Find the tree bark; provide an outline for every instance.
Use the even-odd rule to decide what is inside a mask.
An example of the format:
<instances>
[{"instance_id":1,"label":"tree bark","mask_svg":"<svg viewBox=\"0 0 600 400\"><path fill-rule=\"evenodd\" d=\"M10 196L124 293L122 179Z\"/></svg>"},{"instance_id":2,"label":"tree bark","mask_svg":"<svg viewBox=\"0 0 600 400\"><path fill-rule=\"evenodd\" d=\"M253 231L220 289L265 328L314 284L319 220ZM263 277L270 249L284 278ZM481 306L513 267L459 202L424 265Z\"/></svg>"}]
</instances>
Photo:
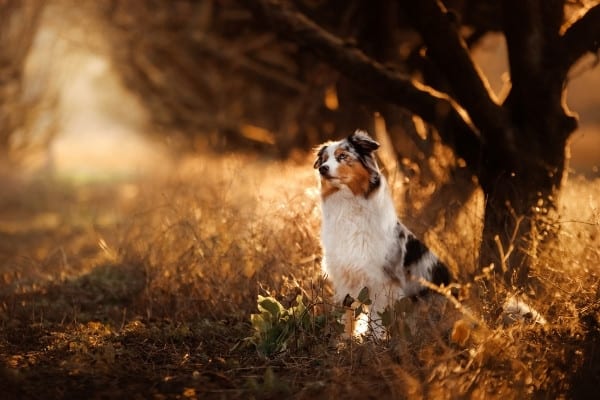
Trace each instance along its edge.
<instances>
[{"instance_id":1,"label":"tree bark","mask_svg":"<svg viewBox=\"0 0 600 400\"><path fill-rule=\"evenodd\" d=\"M503 139L503 146L483 146L485 163L479 177L486 199L484 227L481 254L481 265L492 263L502 268L505 277L509 282L521 285L526 283L531 265L535 260L537 250L534 245L546 229L543 225L543 220L556 210L556 204L567 166L566 148L569 135L577 128L576 120L568 111L563 103L564 68L561 64L563 50L560 46L559 30L562 19L562 2L552 1L547 3L536 0L504 0L503 5L504 30L508 47L512 89L503 106L509 115L510 123Z\"/></svg>"}]
</instances>

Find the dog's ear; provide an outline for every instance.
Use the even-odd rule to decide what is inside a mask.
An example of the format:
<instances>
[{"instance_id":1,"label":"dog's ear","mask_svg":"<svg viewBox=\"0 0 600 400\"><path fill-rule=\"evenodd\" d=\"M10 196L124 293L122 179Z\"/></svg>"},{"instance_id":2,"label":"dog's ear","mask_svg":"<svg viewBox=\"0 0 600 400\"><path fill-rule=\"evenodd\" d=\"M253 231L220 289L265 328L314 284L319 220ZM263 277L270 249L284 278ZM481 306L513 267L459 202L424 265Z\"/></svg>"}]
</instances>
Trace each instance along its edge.
<instances>
[{"instance_id":1,"label":"dog's ear","mask_svg":"<svg viewBox=\"0 0 600 400\"><path fill-rule=\"evenodd\" d=\"M316 169L320 167L322 163L322 157L327 147L328 146L323 146L318 150L317 155L315 161L313 165L313 168Z\"/></svg>"},{"instance_id":2,"label":"dog's ear","mask_svg":"<svg viewBox=\"0 0 600 400\"><path fill-rule=\"evenodd\" d=\"M369 154L376 150L380 147L379 143L370 137L367 132L361 130L357 130L347 138L348 142L360 153L365 154Z\"/></svg>"}]
</instances>

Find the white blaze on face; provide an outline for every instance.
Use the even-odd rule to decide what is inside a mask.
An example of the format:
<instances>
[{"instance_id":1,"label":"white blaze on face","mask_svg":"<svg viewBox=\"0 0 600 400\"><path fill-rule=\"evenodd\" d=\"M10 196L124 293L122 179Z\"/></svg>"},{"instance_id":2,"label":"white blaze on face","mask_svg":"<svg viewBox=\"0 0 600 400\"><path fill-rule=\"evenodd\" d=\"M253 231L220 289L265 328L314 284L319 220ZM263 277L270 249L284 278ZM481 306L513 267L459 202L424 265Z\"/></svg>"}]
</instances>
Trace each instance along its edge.
<instances>
[{"instance_id":1,"label":"white blaze on face","mask_svg":"<svg viewBox=\"0 0 600 400\"><path fill-rule=\"evenodd\" d=\"M323 161L322 166L327 167L328 171L326 175L328 179L329 178L338 179L338 172L337 170L340 163L336 157L336 150L339 149L340 142L335 142L337 143L332 144L327 147L323 156Z\"/></svg>"}]
</instances>

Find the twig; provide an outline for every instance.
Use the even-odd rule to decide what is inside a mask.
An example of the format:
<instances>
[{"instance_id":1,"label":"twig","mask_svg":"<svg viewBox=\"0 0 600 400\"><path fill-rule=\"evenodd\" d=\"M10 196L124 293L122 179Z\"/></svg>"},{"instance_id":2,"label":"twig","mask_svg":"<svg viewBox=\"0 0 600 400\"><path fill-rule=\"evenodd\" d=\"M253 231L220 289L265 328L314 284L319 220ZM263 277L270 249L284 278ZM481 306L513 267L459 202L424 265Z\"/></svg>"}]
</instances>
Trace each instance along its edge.
<instances>
[{"instance_id":1,"label":"twig","mask_svg":"<svg viewBox=\"0 0 600 400\"><path fill-rule=\"evenodd\" d=\"M452 286L445 287L441 287L430 282L422 278L419 278L419 283L429 289L443 296L447 299L454 305L456 309L460 310L466 316L472 320L470 321L478 325L482 325L480 319L475 316L471 311L460 303L450 292Z\"/></svg>"}]
</instances>

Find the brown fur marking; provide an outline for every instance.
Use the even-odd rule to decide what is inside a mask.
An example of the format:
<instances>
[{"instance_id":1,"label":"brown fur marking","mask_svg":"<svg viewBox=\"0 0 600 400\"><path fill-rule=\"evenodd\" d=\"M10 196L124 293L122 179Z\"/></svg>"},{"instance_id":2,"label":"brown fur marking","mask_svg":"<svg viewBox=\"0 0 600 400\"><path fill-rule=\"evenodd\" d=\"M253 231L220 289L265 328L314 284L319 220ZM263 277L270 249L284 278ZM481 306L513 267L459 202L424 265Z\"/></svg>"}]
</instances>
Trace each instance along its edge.
<instances>
[{"instance_id":1,"label":"brown fur marking","mask_svg":"<svg viewBox=\"0 0 600 400\"><path fill-rule=\"evenodd\" d=\"M343 149L345 148L339 147L334 151L334 155L336 158L347 150Z\"/></svg>"},{"instance_id":2,"label":"brown fur marking","mask_svg":"<svg viewBox=\"0 0 600 400\"><path fill-rule=\"evenodd\" d=\"M323 199L327 198L327 197L336 192L340 189L339 188L333 185L328 179L321 177L321 195Z\"/></svg>"},{"instance_id":3,"label":"brown fur marking","mask_svg":"<svg viewBox=\"0 0 600 400\"><path fill-rule=\"evenodd\" d=\"M370 184L370 174L362 164L358 160L349 159L348 161L343 163L338 166L338 175L342 183L349 187L354 195L365 195L369 192Z\"/></svg>"}]
</instances>

